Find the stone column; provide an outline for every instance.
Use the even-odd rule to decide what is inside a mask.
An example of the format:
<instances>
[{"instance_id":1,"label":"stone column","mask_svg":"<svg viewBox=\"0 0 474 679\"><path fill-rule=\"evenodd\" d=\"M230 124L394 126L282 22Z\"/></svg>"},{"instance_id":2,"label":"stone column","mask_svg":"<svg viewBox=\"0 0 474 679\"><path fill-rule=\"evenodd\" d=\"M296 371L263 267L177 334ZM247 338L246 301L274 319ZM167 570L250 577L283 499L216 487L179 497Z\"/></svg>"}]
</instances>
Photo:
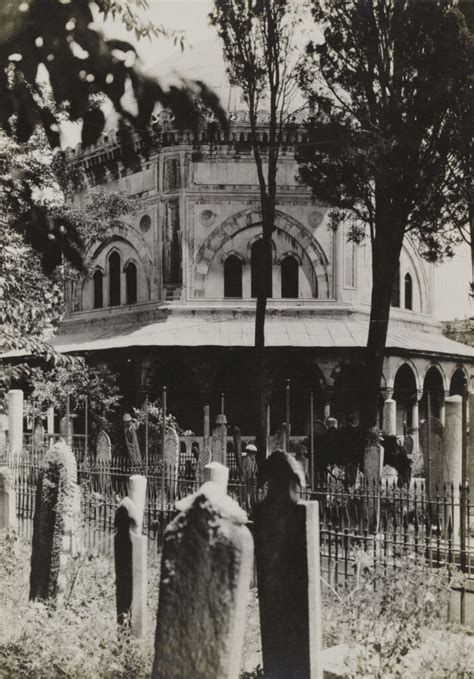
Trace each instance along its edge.
<instances>
[{"instance_id":1,"label":"stone column","mask_svg":"<svg viewBox=\"0 0 474 679\"><path fill-rule=\"evenodd\" d=\"M396 435L396 402L393 398L389 398L384 401L383 420L383 430L385 434L390 435Z\"/></svg>"},{"instance_id":2,"label":"stone column","mask_svg":"<svg viewBox=\"0 0 474 679\"><path fill-rule=\"evenodd\" d=\"M444 403L440 404L439 419L442 425L444 426L446 422L446 400L448 399L445 399Z\"/></svg>"},{"instance_id":3,"label":"stone column","mask_svg":"<svg viewBox=\"0 0 474 679\"><path fill-rule=\"evenodd\" d=\"M20 455L23 449L23 391L18 389L13 389L8 392L8 408L9 430L9 453L12 455Z\"/></svg>"},{"instance_id":4,"label":"stone column","mask_svg":"<svg viewBox=\"0 0 474 679\"><path fill-rule=\"evenodd\" d=\"M227 420L225 415L222 413L216 417L216 425L214 428L212 435L212 442L211 446L212 452L212 459L226 466L227 458Z\"/></svg>"},{"instance_id":5,"label":"stone column","mask_svg":"<svg viewBox=\"0 0 474 679\"><path fill-rule=\"evenodd\" d=\"M452 517L453 531L453 537L456 542L459 538L459 486L462 480L462 397L458 395L445 398L446 408L445 439L445 457L443 467L443 481L449 487L453 483L454 505L454 516Z\"/></svg>"},{"instance_id":6,"label":"stone column","mask_svg":"<svg viewBox=\"0 0 474 679\"><path fill-rule=\"evenodd\" d=\"M412 434L414 442L414 455L418 454L420 449L419 438L419 402L417 399L412 406Z\"/></svg>"},{"instance_id":7,"label":"stone column","mask_svg":"<svg viewBox=\"0 0 474 679\"><path fill-rule=\"evenodd\" d=\"M467 465L467 473L470 491L470 502L471 506L474 505L474 392L471 391L469 395L469 421L471 434L469 438L468 458Z\"/></svg>"}]
</instances>

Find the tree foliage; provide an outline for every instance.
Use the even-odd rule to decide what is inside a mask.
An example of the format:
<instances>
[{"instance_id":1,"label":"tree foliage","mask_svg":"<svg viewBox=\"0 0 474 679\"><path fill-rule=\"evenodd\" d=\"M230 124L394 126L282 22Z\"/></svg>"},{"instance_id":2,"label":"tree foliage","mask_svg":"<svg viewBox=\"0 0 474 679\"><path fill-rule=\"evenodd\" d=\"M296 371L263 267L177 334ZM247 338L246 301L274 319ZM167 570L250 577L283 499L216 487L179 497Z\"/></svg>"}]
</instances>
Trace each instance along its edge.
<instances>
[{"instance_id":1,"label":"tree foliage","mask_svg":"<svg viewBox=\"0 0 474 679\"><path fill-rule=\"evenodd\" d=\"M335 223L348 219L353 223L353 236L357 238L369 233L372 247L372 276L373 282L367 356L368 385L365 418L370 425L375 424L382 366L390 308L390 294L404 238L408 234L417 241L421 253L432 262L452 253L459 238L459 229L467 224L467 206L464 190L463 162L456 124L468 103L465 84L473 67L462 16L453 1L416 2L412 0L312 0L313 17L322 29L324 40L307 45L307 59L301 71L301 84L319 109L309 128L310 143L299 150L300 177L312 187L315 197L335 207Z\"/></svg>"}]
</instances>

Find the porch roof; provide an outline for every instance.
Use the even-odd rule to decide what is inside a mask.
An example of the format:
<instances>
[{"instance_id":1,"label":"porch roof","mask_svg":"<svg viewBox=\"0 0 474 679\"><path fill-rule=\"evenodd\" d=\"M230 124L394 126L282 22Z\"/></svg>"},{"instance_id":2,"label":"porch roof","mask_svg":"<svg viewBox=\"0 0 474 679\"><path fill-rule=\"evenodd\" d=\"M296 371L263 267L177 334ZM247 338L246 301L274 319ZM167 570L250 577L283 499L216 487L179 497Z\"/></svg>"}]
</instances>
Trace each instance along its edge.
<instances>
[{"instance_id":1,"label":"porch roof","mask_svg":"<svg viewBox=\"0 0 474 679\"><path fill-rule=\"evenodd\" d=\"M254 342L254 318L223 318L170 314L166 319L146 324L136 324L111 328L92 329L87 332L58 336L49 341L60 353L94 351L144 346L193 346L252 347ZM273 347L342 348L362 348L366 346L369 323L368 318L270 317L266 321L265 328L266 346ZM426 331L412 328L408 324L392 321L389 326L386 347L388 351L399 350L405 352L425 353L474 359L474 348L447 338L435 326L429 325Z\"/></svg>"}]
</instances>

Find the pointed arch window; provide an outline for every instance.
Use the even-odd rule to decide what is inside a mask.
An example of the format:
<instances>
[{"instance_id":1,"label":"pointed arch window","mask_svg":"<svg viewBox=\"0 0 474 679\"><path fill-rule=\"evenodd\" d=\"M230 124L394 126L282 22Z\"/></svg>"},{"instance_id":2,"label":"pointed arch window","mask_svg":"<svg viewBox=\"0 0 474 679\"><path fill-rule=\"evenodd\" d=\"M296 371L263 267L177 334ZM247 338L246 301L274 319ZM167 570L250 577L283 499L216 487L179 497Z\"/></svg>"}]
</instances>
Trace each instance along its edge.
<instances>
[{"instance_id":1,"label":"pointed arch window","mask_svg":"<svg viewBox=\"0 0 474 679\"><path fill-rule=\"evenodd\" d=\"M94 309L103 308L103 273L98 269L94 272L93 277L94 303Z\"/></svg>"},{"instance_id":2,"label":"pointed arch window","mask_svg":"<svg viewBox=\"0 0 474 679\"><path fill-rule=\"evenodd\" d=\"M261 274L263 266L264 249L263 239L260 238L252 244L251 251L251 296L254 298L258 297L258 292L262 281ZM266 294L267 298L272 298L272 252L270 251L267 255L266 279L265 282Z\"/></svg>"},{"instance_id":3,"label":"pointed arch window","mask_svg":"<svg viewBox=\"0 0 474 679\"><path fill-rule=\"evenodd\" d=\"M405 308L409 310L413 310L413 283L411 273L406 273L404 280L404 296Z\"/></svg>"},{"instance_id":4,"label":"pointed arch window","mask_svg":"<svg viewBox=\"0 0 474 679\"><path fill-rule=\"evenodd\" d=\"M109 306L117 306L121 304L121 264L119 252L113 251L109 258Z\"/></svg>"},{"instance_id":5,"label":"pointed arch window","mask_svg":"<svg viewBox=\"0 0 474 679\"><path fill-rule=\"evenodd\" d=\"M391 299L391 306L400 308L400 268L399 264L394 277L392 288Z\"/></svg>"},{"instance_id":6,"label":"pointed arch window","mask_svg":"<svg viewBox=\"0 0 474 679\"><path fill-rule=\"evenodd\" d=\"M134 262L130 262L126 265L125 270L126 294L126 304L133 304L137 302L137 268Z\"/></svg>"},{"instance_id":7,"label":"pointed arch window","mask_svg":"<svg viewBox=\"0 0 474 679\"><path fill-rule=\"evenodd\" d=\"M224 261L224 298L242 298L242 262L238 256L231 255Z\"/></svg>"},{"instance_id":8,"label":"pointed arch window","mask_svg":"<svg viewBox=\"0 0 474 679\"><path fill-rule=\"evenodd\" d=\"M299 268L297 260L291 256L286 256L281 263L281 298L298 298L299 294L298 278Z\"/></svg>"}]
</instances>

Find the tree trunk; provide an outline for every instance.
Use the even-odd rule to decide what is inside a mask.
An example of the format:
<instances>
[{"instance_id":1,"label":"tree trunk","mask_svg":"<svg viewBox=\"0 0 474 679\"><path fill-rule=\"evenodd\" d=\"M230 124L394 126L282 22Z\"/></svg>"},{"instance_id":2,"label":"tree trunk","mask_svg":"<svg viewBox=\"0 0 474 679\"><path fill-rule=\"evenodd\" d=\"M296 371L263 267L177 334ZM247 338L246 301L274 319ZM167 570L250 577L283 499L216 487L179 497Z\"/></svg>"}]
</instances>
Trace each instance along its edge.
<instances>
[{"instance_id":1,"label":"tree trunk","mask_svg":"<svg viewBox=\"0 0 474 679\"><path fill-rule=\"evenodd\" d=\"M402 244L395 244L387 239L388 247L375 241L372 250L373 262L372 266L373 276L373 281L371 299L371 308L368 337L366 352L366 372L365 395L364 403L362 404L361 425L368 430L376 426L377 422L380 396L380 387L390 313L391 297L394 275L397 270ZM378 236L379 240L384 240L384 236Z\"/></svg>"}]
</instances>

